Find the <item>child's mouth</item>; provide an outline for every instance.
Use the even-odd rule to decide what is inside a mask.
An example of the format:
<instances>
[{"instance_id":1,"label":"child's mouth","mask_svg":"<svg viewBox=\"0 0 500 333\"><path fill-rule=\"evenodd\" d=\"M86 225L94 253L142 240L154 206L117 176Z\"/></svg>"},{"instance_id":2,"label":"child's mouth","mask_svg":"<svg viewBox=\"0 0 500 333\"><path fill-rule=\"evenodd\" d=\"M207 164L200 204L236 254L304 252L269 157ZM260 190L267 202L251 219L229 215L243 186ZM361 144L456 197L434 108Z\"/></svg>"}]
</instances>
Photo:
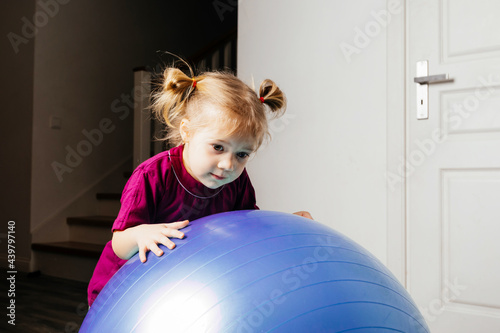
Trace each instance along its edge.
<instances>
[{"instance_id":1,"label":"child's mouth","mask_svg":"<svg viewBox=\"0 0 500 333\"><path fill-rule=\"evenodd\" d=\"M219 176L215 174L211 173L211 174L215 179L220 180L224 180L226 177Z\"/></svg>"}]
</instances>

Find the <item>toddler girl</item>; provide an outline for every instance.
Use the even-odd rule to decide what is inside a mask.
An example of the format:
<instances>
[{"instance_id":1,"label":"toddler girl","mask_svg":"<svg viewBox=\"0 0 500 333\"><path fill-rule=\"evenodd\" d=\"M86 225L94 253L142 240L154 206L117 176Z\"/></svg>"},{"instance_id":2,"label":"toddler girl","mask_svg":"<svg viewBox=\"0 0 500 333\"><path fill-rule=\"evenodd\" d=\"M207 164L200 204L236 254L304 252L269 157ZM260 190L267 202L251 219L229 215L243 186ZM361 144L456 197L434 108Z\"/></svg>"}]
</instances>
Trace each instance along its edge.
<instances>
[{"instance_id":1,"label":"toddler girl","mask_svg":"<svg viewBox=\"0 0 500 333\"><path fill-rule=\"evenodd\" d=\"M156 116L168 126L167 138L175 147L150 158L137 167L128 181L123 191L120 211L112 227L113 237L106 245L95 269L88 288L88 301L90 306L106 283L127 260L138 252L141 261L146 262L146 254L149 250L159 257L164 253L157 245L162 244L172 250L176 245L168 238L183 238L184 234L180 230L193 220L212 214L234 210L257 209L255 193L245 168L248 159L259 147L269 134L265 106L276 115L281 115L285 108L285 96L272 80L265 80L260 87L258 96L253 90L232 74L219 72L209 72L191 78L175 67L164 70L162 86L154 96L153 110ZM307 212L298 212L296 214L311 218Z\"/></svg>"}]
</instances>

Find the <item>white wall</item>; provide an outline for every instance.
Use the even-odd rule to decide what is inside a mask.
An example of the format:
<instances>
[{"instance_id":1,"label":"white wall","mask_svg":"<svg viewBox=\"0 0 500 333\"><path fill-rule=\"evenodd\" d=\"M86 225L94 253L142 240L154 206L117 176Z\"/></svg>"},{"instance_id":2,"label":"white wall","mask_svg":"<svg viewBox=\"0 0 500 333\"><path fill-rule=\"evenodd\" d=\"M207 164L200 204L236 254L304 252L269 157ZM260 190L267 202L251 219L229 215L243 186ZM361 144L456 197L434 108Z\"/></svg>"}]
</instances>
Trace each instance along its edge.
<instances>
[{"instance_id":1,"label":"white wall","mask_svg":"<svg viewBox=\"0 0 500 333\"><path fill-rule=\"evenodd\" d=\"M315 219L340 231L364 246L383 261L387 263L386 156L386 45L386 37L383 16L378 16L379 23L373 13L386 9L386 0L343 1L339 0L292 1L288 0L254 0L240 2L239 13L238 75L248 83L254 77L256 88L265 77L275 80L288 97L287 115L273 124L273 141L261 150L249 166L249 173L256 188L258 203L262 209L286 211L309 210ZM347 58L341 49L341 45L348 49L347 43L353 47L349 51L356 51ZM371 36L361 34L366 28Z\"/></svg>"}]
</instances>

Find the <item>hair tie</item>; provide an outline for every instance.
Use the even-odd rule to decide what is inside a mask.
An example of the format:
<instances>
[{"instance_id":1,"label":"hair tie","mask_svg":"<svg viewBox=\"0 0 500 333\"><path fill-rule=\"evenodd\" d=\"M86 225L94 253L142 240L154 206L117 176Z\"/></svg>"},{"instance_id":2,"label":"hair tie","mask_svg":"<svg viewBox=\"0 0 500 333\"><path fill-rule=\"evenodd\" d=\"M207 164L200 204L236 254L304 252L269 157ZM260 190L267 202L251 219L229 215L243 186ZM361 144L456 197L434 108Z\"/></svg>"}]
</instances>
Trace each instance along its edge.
<instances>
[{"instance_id":1,"label":"hair tie","mask_svg":"<svg viewBox=\"0 0 500 333\"><path fill-rule=\"evenodd\" d=\"M262 103L266 102L265 101L264 97L260 97L261 104Z\"/></svg>"},{"instance_id":2,"label":"hair tie","mask_svg":"<svg viewBox=\"0 0 500 333\"><path fill-rule=\"evenodd\" d=\"M193 79L192 87L195 88L197 84L197 82L193 77L192 81Z\"/></svg>"}]
</instances>

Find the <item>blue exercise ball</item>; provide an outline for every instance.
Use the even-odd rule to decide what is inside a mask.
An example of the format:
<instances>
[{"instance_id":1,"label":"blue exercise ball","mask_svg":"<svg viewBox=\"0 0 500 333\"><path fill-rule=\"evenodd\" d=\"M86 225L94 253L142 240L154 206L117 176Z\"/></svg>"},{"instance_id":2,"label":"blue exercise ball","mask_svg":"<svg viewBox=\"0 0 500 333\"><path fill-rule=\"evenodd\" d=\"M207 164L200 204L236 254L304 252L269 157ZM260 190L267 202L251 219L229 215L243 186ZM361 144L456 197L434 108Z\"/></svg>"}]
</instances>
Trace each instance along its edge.
<instances>
[{"instance_id":1,"label":"blue exercise ball","mask_svg":"<svg viewBox=\"0 0 500 333\"><path fill-rule=\"evenodd\" d=\"M320 223L291 214L269 211L255 210L223 213L205 217L191 222L184 230L186 237L181 240L173 239L177 245L174 250L163 249L165 254L160 257L148 252L147 263L141 263L137 254L131 258L106 285L90 309L79 332L256 332L354 332L358 333L377 332L430 332L424 319L408 293L387 268L366 250L341 234Z\"/></svg>"}]
</instances>

